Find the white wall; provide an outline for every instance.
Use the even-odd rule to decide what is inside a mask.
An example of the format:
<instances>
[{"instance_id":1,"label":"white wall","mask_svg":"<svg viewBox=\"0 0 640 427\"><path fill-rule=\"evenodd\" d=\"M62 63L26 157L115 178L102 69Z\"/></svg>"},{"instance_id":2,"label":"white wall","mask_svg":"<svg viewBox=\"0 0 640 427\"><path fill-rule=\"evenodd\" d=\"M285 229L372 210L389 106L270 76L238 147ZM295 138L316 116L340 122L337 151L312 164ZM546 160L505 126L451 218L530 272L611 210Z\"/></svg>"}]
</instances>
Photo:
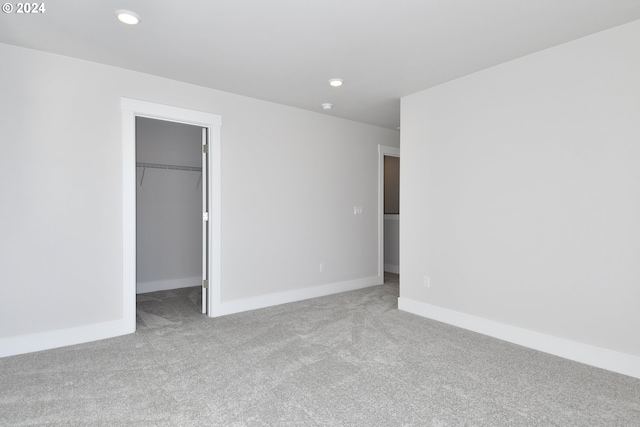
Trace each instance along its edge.
<instances>
[{"instance_id":1,"label":"white wall","mask_svg":"<svg viewBox=\"0 0 640 427\"><path fill-rule=\"evenodd\" d=\"M400 234L400 215L384 215L384 271L399 274L400 270L399 240Z\"/></svg>"},{"instance_id":2,"label":"white wall","mask_svg":"<svg viewBox=\"0 0 640 427\"><path fill-rule=\"evenodd\" d=\"M472 315L467 320L489 320L518 328L511 331L531 331L585 345L579 349L608 349L619 355L640 356L640 309L640 109L640 20L514 61L402 98L402 124L401 209L403 216L401 234L401 301L417 311ZM640 375L640 358L627 359L635 362L635 375ZM423 286L423 276L431 276L431 288Z\"/></svg>"},{"instance_id":3,"label":"white wall","mask_svg":"<svg viewBox=\"0 0 640 427\"><path fill-rule=\"evenodd\" d=\"M195 171L168 169L137 168L137 181L143 184L136 187L136 213L137 293L201 285L202 277L202 199L201 172ZM136 121L136 162L196 167L202 167L202 127L138 117Z\"/></svg>"},{"instance_id":4,"label":"white wall","mask_svg":"<svg viewBox=\"0 0 640 427\"><path fill-rule=\"evenodd\" d=\"M139 73L26 49L0 44L0 81L12 82L4 87L0 101L0 123L3 153L0 157L0 192L3 196L0 283L0 349L7 355L18 341L47 337L49 332L94 325L123 318L122 272L122 146L120 98L127 97L222 115L222 273L222 301L239 300L295 290L303 297L306 290L319 285L367 279L372 284L377 274L377 144L399 145L397 132ZM365 207L363 215L353 216L354 205ZM323 261L327 269L321 274L317 266Z\"/></svg>"}]
</instances>

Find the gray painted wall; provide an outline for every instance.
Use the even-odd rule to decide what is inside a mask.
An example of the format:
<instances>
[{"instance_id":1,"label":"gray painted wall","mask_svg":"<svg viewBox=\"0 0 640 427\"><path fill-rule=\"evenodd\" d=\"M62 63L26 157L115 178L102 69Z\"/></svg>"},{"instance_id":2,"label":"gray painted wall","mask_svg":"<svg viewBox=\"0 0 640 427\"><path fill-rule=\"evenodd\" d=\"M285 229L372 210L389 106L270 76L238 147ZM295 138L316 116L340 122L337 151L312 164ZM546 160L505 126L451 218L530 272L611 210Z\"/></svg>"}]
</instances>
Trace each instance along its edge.
<instances>
[{"instance_id":1,"label":"gray painted wall","mask_svg":"<svg viewBox=\"0 0 640 427\"><path fill-rule=\"evenodd\" d=\"M640 166L640 20L635 22L515 60L402 99L401 236L401 297L411 300L630 355L640 356L640 309ZM431 276L431 288L423 286L423 276Z\"/></svg>"},{"instance_id":2,"label":"gray painted wall","mask_svg":"<svg viewBox=\"0 0 640 427\"><path fill-rule=\"evenodd\" d=\"M222 115L221 148L222 300L248 298L349 280L377 275L377 144L399 146L399 133L393 131L136 72L51 54L0 44L0 81L8 81L0 98L0 123L3 144L0 159L0 192L3 196L2 223L4 227L0 247L0 339L99 324L123 318L122 149L121 96ZM364 207L363 215L352 215L355 205ZM325 262L325 272L319 272L319 262Z\"/></svg>"}]
</instances>

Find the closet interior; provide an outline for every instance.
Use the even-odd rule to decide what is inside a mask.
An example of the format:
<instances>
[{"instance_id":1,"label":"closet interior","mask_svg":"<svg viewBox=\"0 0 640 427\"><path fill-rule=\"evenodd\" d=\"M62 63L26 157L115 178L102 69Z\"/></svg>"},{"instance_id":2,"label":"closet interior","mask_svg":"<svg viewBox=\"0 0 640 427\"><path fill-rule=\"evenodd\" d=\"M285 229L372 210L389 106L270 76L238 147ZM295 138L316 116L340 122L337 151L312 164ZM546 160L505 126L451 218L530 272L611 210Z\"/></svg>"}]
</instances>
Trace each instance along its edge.
<instances>
[{"instance_id":1,"label":"closet interior","mask_svg":"<svg viewBox=\"0 0 640 427\"><path fill-rule=\"evenodd\" d=\"M141 117L136 117L136 124L136 273L136 294L196 286L201 286L202 278L202 127Z\"/></svg>"}]
</instances>

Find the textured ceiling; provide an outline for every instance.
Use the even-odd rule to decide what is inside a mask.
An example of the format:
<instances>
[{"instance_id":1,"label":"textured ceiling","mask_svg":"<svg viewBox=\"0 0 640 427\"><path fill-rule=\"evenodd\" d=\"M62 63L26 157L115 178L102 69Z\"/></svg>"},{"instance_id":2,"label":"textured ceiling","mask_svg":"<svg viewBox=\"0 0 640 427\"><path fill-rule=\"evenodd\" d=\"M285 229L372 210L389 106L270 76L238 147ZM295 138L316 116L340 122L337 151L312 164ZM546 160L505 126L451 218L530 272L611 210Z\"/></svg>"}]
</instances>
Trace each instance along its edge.
<instances>
[{"instance_id":1,"label":"textured ceiling","mask_svg":"<svg viewBox=\"0 0 640 427\"><path fill-rule=\"evenodd\" d=\"M224 0L194 0L186 2L159 0L57 0L45 3L47 12L38 15L0 14L0 42L46 51L130 69L217 89L393 129L399 126L401 97L494 65L640 18L640 0L393 0ZM127 26L116 20L114 10L123 8L133 10L143 17L138 26ZM333 77L344 78L345 84L340 88L330 88L326 81ZM320 106L325 102L334 103L334 109L324 112Z\"/></svg>"}]
</instances>

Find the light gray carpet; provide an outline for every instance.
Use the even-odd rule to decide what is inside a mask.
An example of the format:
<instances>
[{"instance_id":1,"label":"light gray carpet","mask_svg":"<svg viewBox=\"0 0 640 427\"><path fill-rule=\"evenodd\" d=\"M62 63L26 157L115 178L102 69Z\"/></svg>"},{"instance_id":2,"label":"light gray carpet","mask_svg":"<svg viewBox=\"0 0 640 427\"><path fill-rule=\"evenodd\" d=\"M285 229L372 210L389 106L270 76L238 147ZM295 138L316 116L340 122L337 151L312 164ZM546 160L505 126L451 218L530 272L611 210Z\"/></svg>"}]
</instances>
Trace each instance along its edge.
<instances>
[{"instance_id":1,"label":"light gray carpet","mask_svg":"<svg viewBox=\"0 0 640 427\"><path fill-rule=\"evenodd\" d=\"M575 363L429 320L397 310L397 276L389 275L386 285L211 320L198 313L200 294L198 288L154 293L138 296L138 332L128 336L37 353L0 359L0 425L121 426L447 426L640 426L640 380Z\"/></svg>"}]
</instances>

